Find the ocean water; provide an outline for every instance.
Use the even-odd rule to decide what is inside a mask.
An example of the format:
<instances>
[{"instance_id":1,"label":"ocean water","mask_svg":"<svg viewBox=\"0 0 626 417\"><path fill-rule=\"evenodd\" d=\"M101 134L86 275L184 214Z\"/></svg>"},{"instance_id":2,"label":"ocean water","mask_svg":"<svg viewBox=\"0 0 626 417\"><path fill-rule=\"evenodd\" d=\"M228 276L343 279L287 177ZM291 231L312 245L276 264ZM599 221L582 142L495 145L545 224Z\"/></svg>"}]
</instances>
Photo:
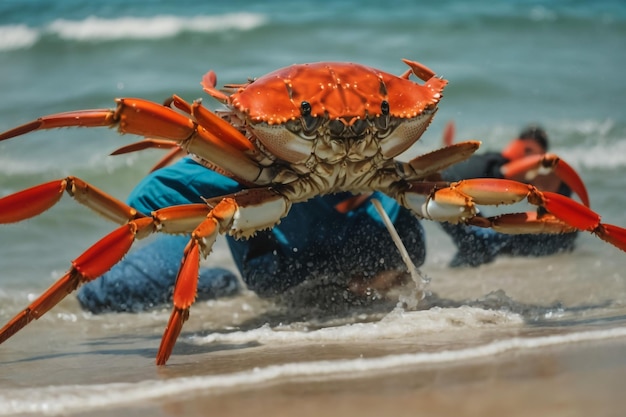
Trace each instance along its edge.
<instances>
[{"instance_id":1,"label":"ocean water","mask_svg":"<svg viewBox=\"0 0 626 417\"><path fill-rule=\"evenodd\" d=\"M159 102L175 93L188 100L202 98L208 107L218 106L200 90L201 75L211 69L217 73L219 84L241 82L289 64L324 60L357 62L399 74L406 70L401 58L420 61L450 81L433 124L402 160L438 148L446 122L455 121L458 140L481 139L484 149L498 149L528 123L541 123L549 132L553 150L576 168L589 189L592 207L609 223L625 226L626 128L626 53L626 4L621 1L441 1L431 5L414 2L337 1L256 3L243 0L217 3L116 0L106 1L0 1L0 132L50 113L79 109L113 107L115 97L141 97ZM334 317L313 317L300 311L276 313L276 307L251 295L197 304L166 369L158 372L152 362L169 312L94 316L81 312L72 296L0 347L0 416L21 413L72 413L106 410L179 395L185 389L216 395L286 378L335 378L344 373L379 372L405 364L415 366L463 362L500 353L625 336L626 261L622 252L590 235L581 236L575 252L539 259L503 259L476 269L452 270L446 266L455 251L436 225L428 224L428 260L421 270L431 278L432 298L418 311L403 311L391 300L385 308ZM0 196L65 175L75 175L123 199L160 156L158 151L114 157L107 156L112 150L138 139L106 129L66 129L34 133L0 143ZM0 322L6 321L65 272L71 260L114 227L66 197L41 217L0 228ZM222 241L208 262L233 267ZM312 346L333 346L332 354L321 355Z\"/></svg>"}]
</instances>

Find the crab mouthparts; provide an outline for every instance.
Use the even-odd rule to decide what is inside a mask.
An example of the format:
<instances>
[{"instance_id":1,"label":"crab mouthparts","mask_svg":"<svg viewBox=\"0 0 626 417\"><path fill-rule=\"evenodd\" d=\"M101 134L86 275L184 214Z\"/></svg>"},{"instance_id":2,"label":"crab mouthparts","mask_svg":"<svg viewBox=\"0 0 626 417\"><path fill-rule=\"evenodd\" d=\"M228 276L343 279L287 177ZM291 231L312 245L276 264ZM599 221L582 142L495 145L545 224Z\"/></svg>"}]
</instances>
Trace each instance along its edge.
<instances>
[{"instance_id":1,"label":"crab mouthparts","mask_svg":"<svg viewBox=\"0 0 626 417\"><path fill-rule=\"evenodd\" d=\"M328 127L331 137L340 138L357 138L363 136L370 124L365 120L355 117L351 117L349 118L342 118L329 121Z\"/></svg>"}]
</instances>

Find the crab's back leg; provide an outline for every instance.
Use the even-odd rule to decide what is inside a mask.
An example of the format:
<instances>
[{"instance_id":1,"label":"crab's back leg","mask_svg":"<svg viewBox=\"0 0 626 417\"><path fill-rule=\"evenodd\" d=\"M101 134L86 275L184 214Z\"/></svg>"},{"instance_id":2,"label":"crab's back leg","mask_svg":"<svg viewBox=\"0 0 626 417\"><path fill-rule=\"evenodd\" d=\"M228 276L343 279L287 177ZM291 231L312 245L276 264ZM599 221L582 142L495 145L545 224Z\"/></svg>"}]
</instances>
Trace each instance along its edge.
<instances>
[{"instance_id":1,"label":"crab's back leg","mask_svg":"<svg viewBox=\"0 0 626 417\"><path fill-rule=\"evenodd\" d=\"M98 278L123 258L136 238L142 238L154 232L177 234L191 233L191 239L185 250L180 270L176 281L173 301L174 309L164 335L157 359L157 364L165 364L171 352L196 295L199 263L200 256L208 256L219 233L227 233L238 238L247 238L259 230L273 227L289 210L291 204L288 199L274 190L261 188L242 191L232 195L207 199L205 204L192 204L169 207L154 211L149 217L141 213L81 180L74 177L67 178L40 185L0 199L0 222L11 222L23 220L43 212L57 202L65 191L71 194L75 199L111 220L124 224L95 244L72 262L71 269L42 295L0 329L0 343L5 341L30 322L42 316L81 284Z\"/></svg>"}]
</instances>

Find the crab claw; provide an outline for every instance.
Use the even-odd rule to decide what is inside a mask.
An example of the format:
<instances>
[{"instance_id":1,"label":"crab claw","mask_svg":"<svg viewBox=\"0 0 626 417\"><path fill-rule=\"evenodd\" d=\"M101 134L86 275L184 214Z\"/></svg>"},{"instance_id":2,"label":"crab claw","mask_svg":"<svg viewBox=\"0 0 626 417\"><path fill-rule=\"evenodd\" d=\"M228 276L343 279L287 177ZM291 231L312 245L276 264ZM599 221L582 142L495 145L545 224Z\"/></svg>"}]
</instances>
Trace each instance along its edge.
<instances>
[{"instance_id":1,"label":"crab claw","mask_svg":"<svg viewBox=\"0 0 626 417\"><path fill-rule=\"evenodd\" d=\"M546 154L542 155L533 155L510 162L506 164L502 167L502 172L506 179L515 179L523 175L523 182L528 182L537 185L534 180L539 176L544 176L553 173L579 196L583 204L589 207L590 204L587 190L582 180L575 170L568 164L564 160L553 154Z\"/></svg>"}]
</instances>

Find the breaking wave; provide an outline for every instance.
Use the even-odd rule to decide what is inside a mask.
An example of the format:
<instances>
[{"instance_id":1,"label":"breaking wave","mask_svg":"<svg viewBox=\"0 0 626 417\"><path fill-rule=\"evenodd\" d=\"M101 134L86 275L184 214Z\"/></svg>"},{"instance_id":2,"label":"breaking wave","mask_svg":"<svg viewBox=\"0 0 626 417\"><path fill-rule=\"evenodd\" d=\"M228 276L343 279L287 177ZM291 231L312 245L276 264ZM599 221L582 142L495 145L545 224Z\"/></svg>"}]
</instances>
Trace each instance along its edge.
<instances>
[{"instance_id":1,"label":"breaking wave","mask_svg":"<svg viewBox=\"0 0 626 417\"><path fill-rule=\"evenodd\" d=\"M241 31L248 31L264 25L268 20L265 15L252 13L228 13L230 14L186 17L167 15L161 15L149 17L123 17L108 19L91 16L81 20L75 20L57 19L42 27L31 27L24 24L0 26L0 51L23 49L30 48L46 37L54 37L68 41L84 42L111 41L127 39L138 40L152 40L168 38L172 38L186 32L203 33L213 33L232 30Z\"/></svg>"}]
</instances>

